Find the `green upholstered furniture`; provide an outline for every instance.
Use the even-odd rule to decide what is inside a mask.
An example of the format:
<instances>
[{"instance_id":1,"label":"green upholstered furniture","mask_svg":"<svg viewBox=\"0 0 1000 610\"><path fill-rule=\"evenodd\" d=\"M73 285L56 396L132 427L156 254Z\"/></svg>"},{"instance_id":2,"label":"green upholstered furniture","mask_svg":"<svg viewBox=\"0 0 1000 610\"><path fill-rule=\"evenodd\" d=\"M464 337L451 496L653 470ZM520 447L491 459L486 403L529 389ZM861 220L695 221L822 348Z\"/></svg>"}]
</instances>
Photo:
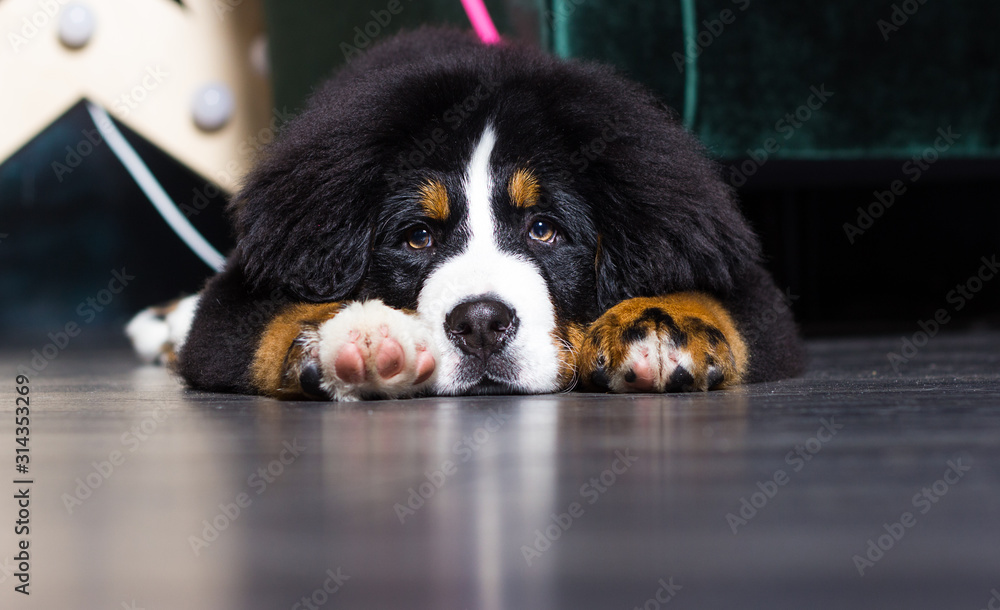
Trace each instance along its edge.
<instances>
[{"instance_id":1,"label":"green upholstered furniture","mask_svg":"<svg viewBox=\"0 0 1000 610\"><path fill-rule=\"evenodd\" d=\"M769 149L768 159L909 159L937 143L947 158L997 158L1000 150L1000 4L992 0L912 0L806 3L796 0L495 0L487 2L503 34L533 41L562 56L607 61L651 87L691 125L717 158L738 160ZM468 26L458 0L399 0L402 10L385 27L370 27L375 15L386 9L390 0L347 2L269 0L267 4L278 106L296 107L314 84L344 60L343 43L351 44L366 26L380 38L401 27L443 22ZM937 130L950 128L961 137L943 147Z\"/></svg>"},{"instance_id":2,"label":"green upholstered furniture","mask_svg":"<svg viewBox=\"0 0 1000 610\"><path fill-rule=\"evenodd\" d=\"M934 144L938 129L950 126L961 135L947 153L952 156L1000 157L1000 38L995 34L1000 21L1000 3L984 0L942 2L935 0L878 1L861 0L809 3L793 0L691 0L687 1L601 0L554 0L550 47L561 55L610 61L651 86L676 108L685 108L695 130L719 157L741 157L773 137L782 144L775 157L799 159L908 158ZM834 94L817 109L813 88L822 85ZM692 53L685 53L685 16L696 44Z\"/></svg>"}]
</instances>

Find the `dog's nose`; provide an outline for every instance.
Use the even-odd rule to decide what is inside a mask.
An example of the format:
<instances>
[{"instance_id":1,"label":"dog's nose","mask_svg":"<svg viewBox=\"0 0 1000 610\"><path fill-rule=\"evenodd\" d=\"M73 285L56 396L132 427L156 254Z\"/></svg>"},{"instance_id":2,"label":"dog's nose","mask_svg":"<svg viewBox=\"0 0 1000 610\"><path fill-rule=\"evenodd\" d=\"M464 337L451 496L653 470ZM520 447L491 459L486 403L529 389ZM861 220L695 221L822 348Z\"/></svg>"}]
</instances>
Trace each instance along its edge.
<instances>
[{"instance_id":1,"label":"dog's nose","mask_svg":"<svg viewBox=\"0 0 1000 610\"><path fill-rule=\"evenodd\" d=\"M446 316L445 327L453 342L466 353L476 356L484 361L492 354L500 349L508 336L512 334L516 319L514 312L504 304L494 299L480 299L459 304Z\"/></svg>"}]
</instances>

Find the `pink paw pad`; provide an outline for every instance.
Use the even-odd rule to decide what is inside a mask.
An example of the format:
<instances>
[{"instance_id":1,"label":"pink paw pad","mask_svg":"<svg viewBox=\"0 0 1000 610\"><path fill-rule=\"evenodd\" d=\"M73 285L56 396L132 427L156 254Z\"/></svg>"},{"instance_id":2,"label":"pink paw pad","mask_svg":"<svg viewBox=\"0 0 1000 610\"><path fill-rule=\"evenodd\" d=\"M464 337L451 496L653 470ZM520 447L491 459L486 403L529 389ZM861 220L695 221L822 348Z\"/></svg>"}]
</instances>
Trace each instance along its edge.
<instances>
[{"instance_id":1,"label":"pink paw pad","mask_svg":"<svg viewBox=\"0 0 1000 610\"><path fill-rule=\"evenodd\" d=\"M418 385L427 381L433 373L436 367L436 363L434 357L424 348L418 348L416 364L417 377L413 384Z\"/></svg>"},{"instance_id":2,"label":"pink paw pad","mask_svg":"<svg viewBox=\"0 0 1000 610\"><path fill-rule=\"evenodd\" d=\"M631 370L626 374L625 379L631 391L644 392L650 391L654 388L655 380L655 374L649 362L648 355L644 354L640 358L632 363Z\"/></svg>"},{"instance_id":3,"label":"pink paw pad","mask_svg":"<svg viewBox=\"0 0 1000 610\"><path fill-rule=\"evenodd\" d=\"M388 336L388 329L383 326L385 338L380 345L376 357L376 368L378 373L381 378L386 379L392 378L403 370L405 359L405 355L402 346L394 339Z\"/></svg>"},{"instance_id":4,"label":"pink paw pad","mask_svg":"<svg viewBox=\"0 0 1000 610\"><path fill-rule=\"evenodd\" d=\"M364 382L366 377L365 363L359 347L353 343L347 343L340 351L337 355L335 362L335 372L337 376L345 382L355 384Z\"/></svg>"}]
</instances>

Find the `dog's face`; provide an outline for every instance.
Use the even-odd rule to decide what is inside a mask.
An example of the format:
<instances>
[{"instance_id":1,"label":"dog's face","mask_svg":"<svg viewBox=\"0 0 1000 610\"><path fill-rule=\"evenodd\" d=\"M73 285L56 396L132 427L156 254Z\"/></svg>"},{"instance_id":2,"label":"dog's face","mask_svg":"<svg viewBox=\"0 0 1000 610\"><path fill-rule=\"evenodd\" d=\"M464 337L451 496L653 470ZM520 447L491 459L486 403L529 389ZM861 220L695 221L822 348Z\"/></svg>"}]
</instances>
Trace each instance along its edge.
<instances>
[{"instance_id":1,"label":"dog's face","mask_svg":"<svg viewBox=\"0 0 1000 610\"><path fill-rule=\"evenodd\" d=\"M417 171L399 179L394 202L384 208L369 271L362 284L361 297L378 297L394 307L414 307L430 328L440 357L435 391L445 394L489 392L550 392L566 386L572 379L572 361L567 334L596 310L594 261L598 236L583 201L561 188L557 174L536 167L521 154L523 138L508 138L490 121L472 138L463 138L468 147L456 147L452 156L433 171ZM559 157L549 153L550 164Z\"/></svg>"},{"instance_id":2,"label":"dog's face","mask_svg":"<svg viewBox=\"0 0 1000 610\"><path fill-rule=\"evenodd\" d=\"M753 259L755 245L720 181L692 138L646 92L603 69L539 59L539 54L515 48L476 48L416 72L405 67L369 68L370 74L335 81L284 134L250 177L235 206L241 256L248 278L257 286L283 286L298 299L313 301L380 299L392 307L415 310L430 328L439 357L435 391L440 394L553 392L570 385L574 378L570 338L607 308L626 298L693 289L726 292L736 267Z\"/></svg>"}]
</instances>

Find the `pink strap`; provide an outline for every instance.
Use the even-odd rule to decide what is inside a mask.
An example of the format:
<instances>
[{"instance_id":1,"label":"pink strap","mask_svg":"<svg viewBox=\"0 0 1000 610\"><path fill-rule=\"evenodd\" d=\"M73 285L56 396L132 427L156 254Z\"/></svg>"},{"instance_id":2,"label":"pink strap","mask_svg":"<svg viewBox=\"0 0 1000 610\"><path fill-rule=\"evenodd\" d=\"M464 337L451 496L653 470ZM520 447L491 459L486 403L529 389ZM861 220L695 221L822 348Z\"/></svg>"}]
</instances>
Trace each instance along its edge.
<instances>
[{"instance_id":1,"label":"pink strap","mask_svg":"<svg viewBox=\"0 0 1000 610\"><path fill-rule=\"evenodd\" d=\"M497 31L483 0L461 0L471 23L482 41L487 44L495 44L501 41L498 31Z\"/></svg>"}]
</instances>

